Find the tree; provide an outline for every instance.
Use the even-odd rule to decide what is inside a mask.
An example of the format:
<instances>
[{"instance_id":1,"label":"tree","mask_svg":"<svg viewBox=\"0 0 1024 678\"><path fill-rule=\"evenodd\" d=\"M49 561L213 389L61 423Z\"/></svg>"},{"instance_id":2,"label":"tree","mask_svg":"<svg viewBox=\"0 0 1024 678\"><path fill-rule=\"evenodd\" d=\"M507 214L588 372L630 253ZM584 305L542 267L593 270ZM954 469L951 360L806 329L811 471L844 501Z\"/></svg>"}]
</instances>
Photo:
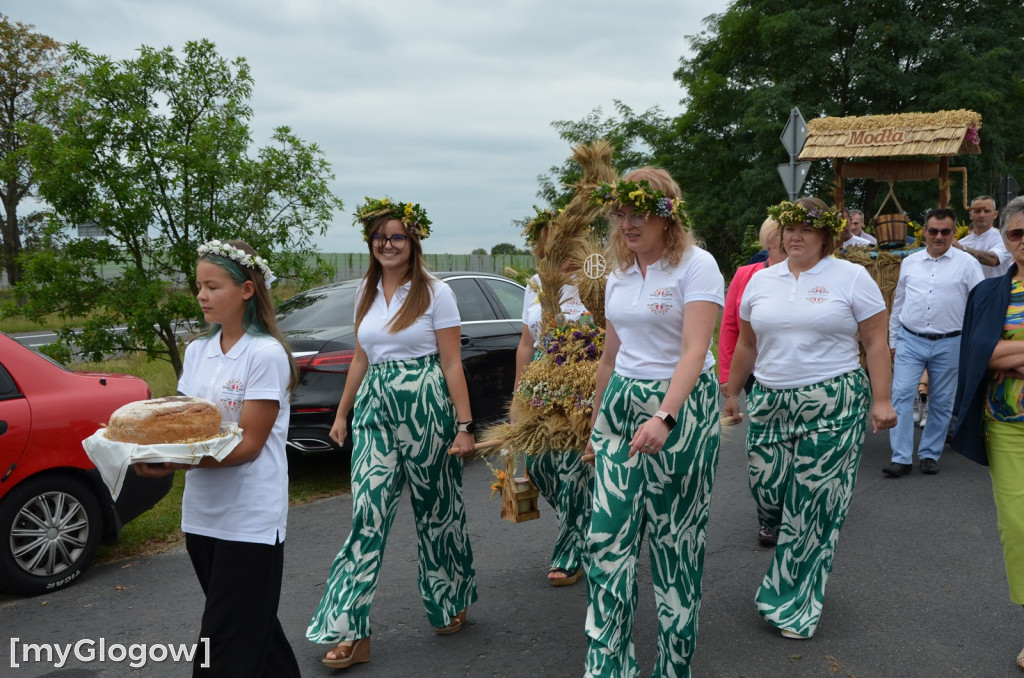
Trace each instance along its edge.
<instances>
[{"instance_id":1,"label":"tree","mask_svg":"<svg viewBox=\"0 0 1024 678\"><path fill-rule=\"evenodd\" d=\"M557 121L551 124L562 138L572 147L606 138L614 146L613 164L620 173L649 164L653 161L653 148L661 144L660 139L671 121L657 106L637 115L630 107L618 100L614 100L615 115L604 117L602 108L596 108L582 121ZM562 165L550 168L547 174L537 177L541 185L537 195L546 201L553 209L564 208L572 198L572 191L569 187L579 180L582 170L570 156Z\"/></svg>"},{"instance_id":2,"label":"tree","mask_svg":"<svg viewBox=\"0 0 1024 678\"><path fill-rule=\"evenodd\" d=\"M26 137L20 126L26 123L35 123L49 126L53 124L52 114L59 114L59 110L46 112L34 100L34 94L50 78L59 71L63 58L61 44L44 35L32 32L33 26L11 21L5 16L0 14L0 97L0 202L4 210L0 224L0 242L2 246L2 266L7 272L9 284L15 285L21 278L21 269L18 258L23 246L24 225L19 222L18 209L22 201L33 196L34 178L25 153Z\"/></svg>"},{"instance_id":3,"label":"tree","mask_svg":"<svg viewBox=\"0 0 1024 678\"><path fill-rule=\"evenodd\" d=\"M471 254L474 255L487 255L487 253L486 249L482 248L477 248L473 250L472 250Z\"/></svg>"},{"instance_id":4,"label":"tree","mask_svg":"<svg viewBox=\"0 0 1024 678\"><path fill-rule=\"evenodd\" d=\"M971 194L994 193L1000 176L1024 166L1024 131L1016 111L1024 97L1024 52L1019 48L1024 19L1018 0L903 0L824 2L816 0L737 0L722 14L707 17L704 32L689 38L694 55L682 59L674 77L684 90L684 111L671 118L653 109L639 116L616 100L616 117L600 120L600 108L579 123L554 122L562 137L573 143L599 133L621 148L615 164L621 170L644 161L665 167L681 185L697 235L725 269L732 266L745 234L765 219L765 207L786 197L775 166L789 159L778 138L792 107L799 107L805 118L933 111L966 108L982 113L982 155L955 159L968 169ZM900 183L900 201L915 214L935 204L937 183ZM872 214L886 188L862 179L846 184L847 202ZM833 174L828 162L815 162L803 190L831 202ZM572 167L565 165L540 178L540 196L553 201L561 198L556 183L572 180Z\"/></svg>"},{"instance_id":5,"label":"tree","mask_svg":"<svg viewBox=\"0 0 1024 678\"><path fill-rule=\"evenodd\" d=\"M529 254L528 251L518 249L513 243L499 243L491 248L490 254L493 256L500 255L510 255Z\"/></svg>"},{"instance_id":6,"label":"tree","mask_svg":"<svg viewBox=\"0 0 1024 678\"><path fill-rule=\"evenodd\" d=\"M613 100L615 114L605 117L601 107L594 108L582 121L556 121L552 123L561 138L572 147L602 139L610 140L614 149L613 164L619 173L653 163L652 147L659 145L659 140L669 125L670 119L663 114L657 106L637 115L630 107L618 100ZM560 166L552 166L547 173L538 176L539 187L536 195L543 200L551 210L556 211L565 208L573 196L573 187L582 177L582 168L570 157ZM607 223L600 220L592 225L593 234L602 240L607 234ZM534 216L529 215L514 223L521 230Z\"/></svg>"},{"instance_id":7,"label":"tree","mask_svg":"<svg viewBox=\"0 0 1024 678\"><path fill-rule=\"evenodd\" d=\"M688 205L709 246L722 264L738 249L744 230L763 221L764 207L785 197L774 166L788 159L778 139L790 108L799 107L804 117L864 115L968 108L983 114L983 155L959 159L968 167L973 193L989 192L1011 162L1019 162L1024 147L1014 108L1019 100L1024 72L1019 38L1024 19L1016 0L980 0L966 4L955 0L889 0L882 2L821 3L814 0L737 0L724 14L708 17L705 31L691 39L694 57L682 60L675 77L685 90L685 112L673 121L670 143L656 149L656 156L687 190ZM827 163L814 163L804 191L830 201L832 172ZM937 185L900 184L904 204L934 205ZM846 189L851 201L869 211L876 207L878 185L861 181Z\"/></svg>"},{"instance_id":8,"label":"tree","mask_svg":"<svg viewBox=\"0 0 1024 678\"><path fill-rule=\"evenodd\" d=\"M24 279L16 288L30 300L21 314L37 318L47 313L88 318L80 334L62 331L59 343L66 352L72 341L92 357L119 351L144 351L148 356L168 359L180 375L181 361L175 330L179 322L202 321L195 300L196 246L211 239L244 239L266 256L279 278L291 278L301 286L320 280L330 269L312 252L312 236L324 233L341 201L329 192L330 167L317 145L304 143L286 127L276 128L272 144L251 152L249 99L253 83L244 58L229 62L217 54L211 41L187 42L180 59L169 47L161 50L143 46L136 58L115 62L75 44L68 47L68 65L39 98L49 110L57 105L57 95L69 88L75 93L57 132L38 124L31 127L29 154L36 171L40 193L53 208L54 214L44 233L46 246L24 256ZM104 230L105 238L77 238L69 226L94 222ZM103 277L102 270L120 271L116 277Z\"/></svg>"}]
</instances>

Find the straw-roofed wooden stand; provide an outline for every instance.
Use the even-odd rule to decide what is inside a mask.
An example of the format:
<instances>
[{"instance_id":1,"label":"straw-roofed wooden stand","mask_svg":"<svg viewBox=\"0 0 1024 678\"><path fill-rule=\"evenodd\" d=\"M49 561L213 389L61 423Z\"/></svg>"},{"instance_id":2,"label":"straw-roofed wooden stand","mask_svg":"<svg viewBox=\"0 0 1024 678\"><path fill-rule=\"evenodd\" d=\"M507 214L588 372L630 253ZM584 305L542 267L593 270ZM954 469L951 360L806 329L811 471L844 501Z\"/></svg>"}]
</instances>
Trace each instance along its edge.
<instances>
[{"instance_id":1,"label":"straw-roofed wooden stand","mask_svg":"<svg viewBox=\"0 0 1024 678\"><path fill-rule=\"evenodd\" d=\"M981 153L978 134L981 124L981 115L975 112L963 109L930 113L908 113L887 115L819 118L807 122L808 137L799 156L800 160L831 159L835 173L834 200L840 210L844 203L844 178L867 178L889 182L939 180L938 206L948 207L950 199L950 173L957 172L962 174L964 206L967 206L967 184L966 167L949 167L949 156Z\"/></svg>"}]
</instances>

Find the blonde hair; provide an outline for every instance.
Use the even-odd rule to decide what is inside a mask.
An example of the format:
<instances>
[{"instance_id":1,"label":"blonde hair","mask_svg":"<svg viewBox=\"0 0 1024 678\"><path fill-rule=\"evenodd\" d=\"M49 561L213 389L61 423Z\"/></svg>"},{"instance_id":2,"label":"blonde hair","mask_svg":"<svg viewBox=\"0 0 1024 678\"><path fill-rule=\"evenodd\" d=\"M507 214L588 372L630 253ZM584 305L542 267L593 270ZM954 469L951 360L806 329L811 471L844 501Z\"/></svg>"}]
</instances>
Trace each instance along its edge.
<instances>
[{"instance_id":1,"label":"blonde hair","mask_svg":"<svg viewBox=\"0 0 1024 678\"><path fill-rule=\"evenodd\" d=\"M764 220L761 226L759 233L759 242L764 249L770 249L769 244L770 240L774 237L778 237L781 245L781 229L780 224L774 219L769 217Z\"/></svg>"},{"instance_id":2,"label":"blonde hair","mask_svg":"<svg viewBox=\"0 0 1024 678\"><path fill-rule=\"evenodd\" d=\"M692 232L677 219L650 215L647 219L660 219L665 224L664 233L664 249L661 259L673 266L678 264L685 250L696 244ZM625 181L647 181L652 188L662 191L669 198L682 198L682 192L679 186L666 170L650 166L645 166L629 172L621 178ZM628 247L620 228L613 228L609 240L609 253L619 270L627 270L635 261L635 255Z\"/></svg>"},{"instance_id":3,"label":"blonde hair","mask_svg":"<svg viewBox=\"0 0 1024 678\"><path fill-rule=\"evenodd\" d=\"M402 283L410 280L410 290L398 312L387 325L389 333L394 334L410 326L429 309L432 299L432 287L430 283L430 275L426 268L419 237L402 222L402 227L409 239L407 247L411 248L407 269L402 278ZM370 253L369 267L363 279L363 293L357 305L355 326L357 330L371 307L377 295L377 288L382 276L382 266L373 254L373 246L370 242L370 236L380 231L389 220L398 220L388 214L371 221L367 228L367 243Z\"/></svg>"}]
</instances>

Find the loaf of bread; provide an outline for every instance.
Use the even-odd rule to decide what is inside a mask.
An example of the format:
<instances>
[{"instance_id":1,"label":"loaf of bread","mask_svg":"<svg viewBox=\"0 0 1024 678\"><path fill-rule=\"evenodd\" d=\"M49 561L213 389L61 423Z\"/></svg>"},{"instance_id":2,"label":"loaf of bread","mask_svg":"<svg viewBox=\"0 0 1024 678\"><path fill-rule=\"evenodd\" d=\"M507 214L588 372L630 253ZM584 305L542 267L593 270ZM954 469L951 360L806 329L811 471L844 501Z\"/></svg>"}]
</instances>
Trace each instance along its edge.
<instances>
[{"instance_id":1,"label":"loaf of bread","mask_svg":"<svg viewBox=\"0 0 1024 678\"><path fill-rule=\"evenodd\" d=\"M183 396L173 396L129 403L116 410L111 416L106 431L106 438L115 441L151 445L158 444L197 442L215 437L220 433L221 413L213 403L205 399Z\"/></svg>"}]
</instances>

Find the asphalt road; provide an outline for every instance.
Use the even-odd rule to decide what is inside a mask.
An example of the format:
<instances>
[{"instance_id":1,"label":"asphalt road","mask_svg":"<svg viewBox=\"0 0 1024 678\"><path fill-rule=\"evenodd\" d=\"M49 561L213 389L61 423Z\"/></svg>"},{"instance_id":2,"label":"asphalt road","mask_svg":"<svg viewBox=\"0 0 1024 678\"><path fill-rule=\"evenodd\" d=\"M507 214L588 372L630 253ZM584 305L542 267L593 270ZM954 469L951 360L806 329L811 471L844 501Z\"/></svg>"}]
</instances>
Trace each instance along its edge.
<instances>
[{"instance_id":1,"label":"asphalt road","mask_svg":"<svg viewBox=\"0 0 1024 678\"><path fill-rule=\"evenodd\" d=\"M827 592L822 624L812 641L783 640L753 609L753 595L772 554L756 544L756 520L746 485L743 425L726 433L713 497L698 646L693 664L694 677L852 677L861 678L973 676L984 678L1021 676L1013 661L1024 640L1024 613L1009 602L987 470L947 450L939 475L888 479L879 472L889 459L887 435L869 435L849 519L843 530ZM462 633L444 637L435 635L427 623L415 586L416 556L409 505L402 505L391 536L373 611L372 662L349 669L351 676L580 676L584 663L585 584L556 589L546 585L545 570L555 527L550 508L542 503L540 520L517 524L500 521L498 500L488 501L489 470L482 462L472 462L466 471L466 492L480 596ZM77 585L45 597L0 599L0 675L15 678L58 675L64 678L190 675L184 662L153 661L161 645L195 643L203 599L183 546L159 555L94 568ZM350 528L350 496L341 496L291 510L280 616L306 676L329 675L319 661L325 649L305 641L304 630L321 594L329 564ZM98 654L100 646L147 644L146 664L71 660L60 670L53 663L23 661L23 643L79 643ZM653 663L656 623L646 555L639 573L640 603L634 637L643 674L648 676Z\"/></svg>"},{"instance_id":2,"label":"asphalt road","mask_svg":"<svg viewBox=\"0 0 1024 678\"><path fill-rule=\"evenodd\" d=\"M38 351L42 347L48 344L55 342L57 338L57 333L49 330L38 330L38 331L10 333L9 336L28 348ZM194 333L194 329L188 324L181 325L175 330L175 334L181 338L186 339ZM124 326L111 328L116 332L120 332L126 329Z\"/></svg>"}]
</instances>

